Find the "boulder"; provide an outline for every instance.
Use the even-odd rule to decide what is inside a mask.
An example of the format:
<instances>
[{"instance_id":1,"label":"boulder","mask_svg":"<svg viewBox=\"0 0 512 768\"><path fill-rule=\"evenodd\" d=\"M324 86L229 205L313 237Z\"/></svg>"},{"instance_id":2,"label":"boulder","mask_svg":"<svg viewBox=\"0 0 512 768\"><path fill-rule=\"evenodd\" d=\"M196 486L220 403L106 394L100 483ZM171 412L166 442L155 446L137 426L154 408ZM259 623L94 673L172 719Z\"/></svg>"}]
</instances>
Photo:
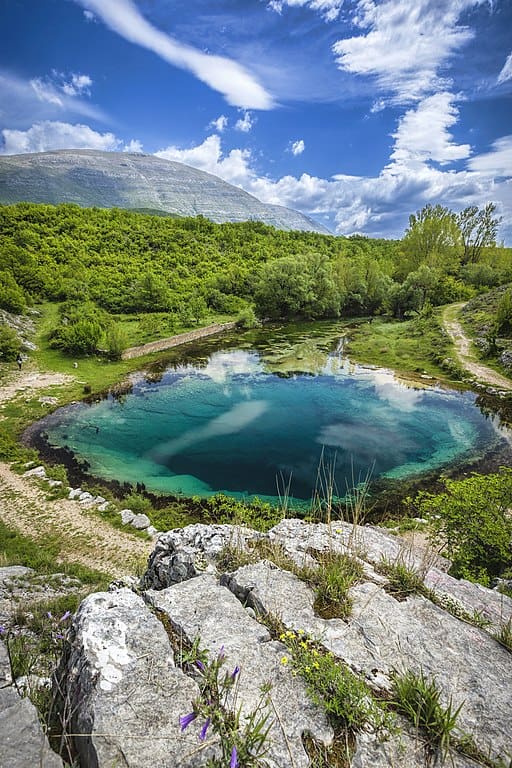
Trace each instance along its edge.
<instances>
[{"instance_id":1,"label":"boulder","mask_svg":"<svg viewBox=\"0 0 512 768\"><path fill-rule=\"evenodd\" d=\"M42 479L46 479L46 469L42 466L38 466L24 472L23 475L25 477L34 477Z\"/></svg>"},{"instance_id":2,"label":"boulder","mask_svg":"<svg viewBox=\"0 0 512 768\"><path fill-rule=\"evenodd\" d=\"M150 526L151 522L148 516L144 514L140 513L135 515L134 516L130 523L131 526L138 530L142 530L146 529Z\"/></svg>"},{"instance_id":3,"label":"boulder","mask_svg":"<svg viewBox=\"0 0 512 768\"><path fill-rule=\"evenodd\" d=\"M128 509L122 509L119 513L123 524L126 525L131 523L135 516L135 514L132 510Z\"/></svg>"}]
</instances>

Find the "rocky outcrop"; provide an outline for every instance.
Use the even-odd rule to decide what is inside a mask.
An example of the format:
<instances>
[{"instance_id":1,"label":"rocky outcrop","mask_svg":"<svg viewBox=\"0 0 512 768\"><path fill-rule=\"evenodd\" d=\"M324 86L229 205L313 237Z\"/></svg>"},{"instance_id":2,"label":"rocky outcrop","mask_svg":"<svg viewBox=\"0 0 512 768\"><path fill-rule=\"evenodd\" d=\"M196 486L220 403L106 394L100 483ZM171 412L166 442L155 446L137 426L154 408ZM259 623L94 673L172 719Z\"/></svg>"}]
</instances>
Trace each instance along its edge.
<instances>
[{"instance_id":1,"label":"rocky outcrop","mask_svg":"<svg viewBox=\"0 0 512 768\"><path fill-rule=\"evenodd\" d=\"M192 736L194 724L185 736L180 731L180 716L190 711L191 703L198 694L198 685L175 666L173 652L163 626L147 607L141 597L124 588L112 593L95 593L83 602L76 617L69 652L58 675L61 698L60 712L69 733L73 748L83 768L111 768L122 765L128 768L173 768L179 766L190 768L202 765L202 754L194 754Z\"/></svg>"},{"instance_id":2,"label":"rocky outcrop","mask_svg":"<svg viewBox=\"0 0 512 768\"><path fill-rule=\"evenodd\" d=\"M68 202L87 207L141 209L172 213L181 216L204 216L215 222L238 222L254 220L272 225L279 229L314 231L329 235L328 230L302 213L281 206L264 204L253 196L213 175L180 163L166 160L150 155L74 149L0 157L0 202L8 204L23 201L54 204Z\"/></svg>"},{"instance_id":3,"label":"rocky outcrop","mask_svg":"<svg viewBox=\"0 0 512 768\"><path fill-rule=\"evenodd\" d=\"M272 768L305 768L314 764L305 746L306 734L319 748L330 749L335 736L322 707L313 702L301 677L295 672L282 631L310 636L335 663L351 670L381 699L389 696L394 672L416 671L437 682L443 705L461 706L455 735L473 739L473 754L429 752L420 733L399 715L397 731L381 733L369 726L355 731L350 768L427 768L433 764L475 768L478 753L489 761L509 761L512 706L508 683L512 672L512 655L492 637L493 626L484 629L454 616L437 603L437 595L447 595L467 612L486 611L496 627L512 617L512 600L487 589L453 579L445 572L448 562L431 557L383 530L334 522L330 526L287 519L266 534L228 525L194 525L160 535L136 593L125 587L87 597L75 618L69 649L60 669L60 687L70 719L68 726L83 767L206 766L208 759L227 754L217 728L210 728L208 735L198 714L205 689L202 668L222 656L228 674L238 676L231 703L242 722L258 708L265 710L269 729L266 764ZM349 592L354 607L348 619L323 618L315 613L315 590L300 577L300 566L318 567L319 552L348 552L364 563L363 577ZM387 580L378 567L380 559L408 564L432 590L434 601L418 593L400 601L387 591ZM180 726L188 712L190 723L183 731ZM235 564L231 568L226 557L227 547ZM272 562L274 550L281 567ZM268 559L258 559L257 552L263 552ZM247 565L236 566L245 557Z\"/></svg>"},{"instance_id":4,"label":"rocky outcrop","mask_svg":"<svg viewBox=\"0 0 512 768\"><path fill-rule=\"evenodd\" d=\"M38 718L37 710L30 702L28 698L21 698L12 681L8 654L6 646L0 640L0 768L27 768L31 766L39 768L63 768L62 760L51 750Z\"/></svg>"}]
</instances>

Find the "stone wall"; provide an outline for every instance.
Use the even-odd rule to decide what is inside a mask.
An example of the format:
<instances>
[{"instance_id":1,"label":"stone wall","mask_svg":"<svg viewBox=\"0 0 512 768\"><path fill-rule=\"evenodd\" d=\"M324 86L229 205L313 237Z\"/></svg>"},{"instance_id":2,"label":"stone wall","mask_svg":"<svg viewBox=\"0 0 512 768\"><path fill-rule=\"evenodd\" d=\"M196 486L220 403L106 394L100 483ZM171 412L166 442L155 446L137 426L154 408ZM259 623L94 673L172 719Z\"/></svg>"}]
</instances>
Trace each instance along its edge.
<instances>
[{"instance_id":1,"label":"stone wall","mask_svg":"<svg viewBox=\"0 0 512 768\"><path fill-rule=\"evenodd\" d=\"M180 334L153 342L127 349L122 355L122 359L130 359L161 351L199 339L220 333L225 331L234 329L236 325L235 321L222 324L215 324L192 331Z\"/></svg>"}]
</instances>

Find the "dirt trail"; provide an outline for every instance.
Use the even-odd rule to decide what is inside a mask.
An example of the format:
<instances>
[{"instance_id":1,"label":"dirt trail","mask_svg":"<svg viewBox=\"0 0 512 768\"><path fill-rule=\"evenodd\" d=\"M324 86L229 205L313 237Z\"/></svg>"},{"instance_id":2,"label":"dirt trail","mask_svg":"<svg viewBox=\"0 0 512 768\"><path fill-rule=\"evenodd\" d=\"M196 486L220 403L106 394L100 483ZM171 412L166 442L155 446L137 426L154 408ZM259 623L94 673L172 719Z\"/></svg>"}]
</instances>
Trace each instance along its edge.
<instances>
[{"instance_id":1,"label":"dirt trail","mask_svg":"<svg viewBox=\"0 0 512 768\"><path fill-rule=\"evenodd\" d=\"M0 404L4 403L14 398L21 393L29 394L40 389L67 384L73 382L73 377L68 375L56 373L42 373L34 369L28 369L24 371L11 374L8 379L4 382L0 388Z\"/></svg>"},{"instance_id":2,"label":"dirt trail","mask_svg":"<svg viewBox=\"0 0 512 768\"><path fill-rule=\"evenodd\" d=\"M512 390L512 380L508 379L487 366L476 361L474 353L471 351L472 345L472 341L465 333L461 325L456 318L464 303L451 305L444 310L443 319L444 327L452 340L454 345L456 354L459 361L463 368L467 370L474 378L483 383L504 390Z\"/></svg>"},{"instance_id":3,"label":"dirt trail","mask_svg":"<svg viewBox=\"0 0 512 768\"><path fill-rule=\"evenodd\" d=\"M147 557L152 547L151 543L114 528L100 518L93 511L85 509L76 501L64 500L49 500L36 479L24 478L12 471L7 463L0 463L0 518L6 525L39 542L44 547L45 541L58 539L63 559L97 569L115 577L132 572L135 566ZM27 370L12 376L0 389L0 407L20 394L26 394L48 387L68 383L73 378L59 374L44 374L34 370Z\"/></svg>"}]
</instances>

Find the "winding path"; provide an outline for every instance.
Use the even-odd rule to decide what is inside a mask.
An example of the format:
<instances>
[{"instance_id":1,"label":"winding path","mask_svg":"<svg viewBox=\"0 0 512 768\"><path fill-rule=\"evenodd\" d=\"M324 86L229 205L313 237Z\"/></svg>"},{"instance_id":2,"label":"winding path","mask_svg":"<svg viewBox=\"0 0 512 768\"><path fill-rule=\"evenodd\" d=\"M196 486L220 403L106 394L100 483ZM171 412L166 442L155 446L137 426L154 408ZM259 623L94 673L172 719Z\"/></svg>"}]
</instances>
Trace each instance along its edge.
<instances>
[{"instance_id":1,"label":"winding path","mask_svg":"<svg viewBox=\"0 0 512 768\"><path fill-rule=\"evenodd\" d=\"M462 367L466 370L478 381L496 388L504 390L512 391L512 380L500 374L489 367L477 361L475 354L472 351L472 341L465 333L460 323L457 319L460 311L465 305L465 303L459 303L447 306L444 310L443 315L443 324L454 345L456 355Z\"/></svg>"},{"instance_id":2,"label":"winding path","mask_svg":"<svg viewBox=\"0 0 512 768\"><path fill-rule=\"evenodd\" d=\"M61 560L80 564L103 572L114 578L135 570L147 557L152 548L153 543L114 528L92 511L84 508L78 502L65 499L49 500L46 492L34 478L25 478L15 473L7 463L0 462L0 518L7 526L36 541L43 547L47 544L58 541ZM41 373L32 369L13 374L0 388L0 420L3 407L10 401L21 395L25 397L36 394L45 388L68 383L70 379L59 374Z\"/></svg>"}]
</instances>

